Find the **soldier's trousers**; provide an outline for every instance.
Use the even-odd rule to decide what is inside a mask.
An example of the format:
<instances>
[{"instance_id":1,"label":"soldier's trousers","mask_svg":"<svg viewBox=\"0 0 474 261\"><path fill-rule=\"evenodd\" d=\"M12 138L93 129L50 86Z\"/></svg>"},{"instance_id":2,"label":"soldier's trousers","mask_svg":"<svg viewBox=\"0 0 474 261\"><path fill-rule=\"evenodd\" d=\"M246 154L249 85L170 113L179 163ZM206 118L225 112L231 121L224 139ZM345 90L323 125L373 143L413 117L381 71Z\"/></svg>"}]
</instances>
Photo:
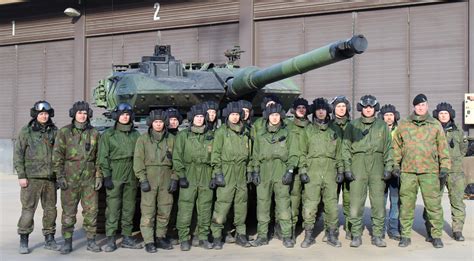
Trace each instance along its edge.
<instances>
[{"instance_id":1,"label":"soldier's trousers","mask_svg":"<svg viewBox=\"0 0 474 261\"><path fill-rule=\"evenodd\" d=\"M98 209L98 193L94 190L95 182L95 176L91 179L82 181L78 184L71 184L68 179L68 189L64 190L61 190L61 196L62 216L61 220L62 224L62 233L64 238L71 238L73 234L79 202L81 202L83 219L83 226L86 232L87 238L93 238L96 234L96 228Z\"/></svg>"},{"instance_id":2,"label":"soldier's trousers","mask_svg":"<svg viewBox=\"0 0 474 261\"><path fill-rule=\"evenodd\" d=\"M30 234L34 228L34 215L39 202L41 199L41 205L43 209L43 220L42 218L43 227L42 231L44 235L52 234L54 235L56 231L56 223L57 211L56 207L57 197L55 185L55 182L47 179L28 179L28 186L25 188L21 188L20 196L22 207L21 217L18 222L18 234Z\"/></svg>"},{"instance_id":3,"label":"soldier's trousers","mask_svg":"<svg viewBox=\"0 0 474 261\"><path fill-rule=\"evenodd\" d=\"M228 215L228 213L232 205L234 206L234 224L236 228L236 233L242 235L246 235L246 224L245 224L247 213L247 206L248 193L246 184L241 185L243 186L227 185L224 187L218 187L216 191L217 199L214 204L214 210L212 218L211 231L214 238L222 238L222 231Z\"/></svg>"},{"instance_id":4,"label":"soldier's trousers","mask_svg":"<svg viewBox=\"0 0 474 261\"><path fill-rule=\"evenodd\" d=\"M213 195L213 191L207 187L191 185L187 188L180 188L178 206L178 214L176 228L177 226L180 241L182 242L190 239L190 229L194 206L196 205L197 213L197 228L199 240L208 240L209 228L211 220L212 207Z\"/></svg>"},{"instance_id":5,"label":"soldier's trousers","mask_svg":"<svg viewBox=\"0 0 474 261\"><path fill-rule=\"evenodd\" d=\"M463 201L464 198L465 180L464 174L461 172L459 173L449 173L446 182L446 186L448 190L448 195L451 207L452 227L452 232L462 232L466 214L465 209L465 204ZM427 228L431 229L431 225L427 217L427 212L425 207L423 214L423 216ZM444 187L440 187L441 197L444 190Z\"/></svg>"},{"instance_id":6,"label":"soldier's trousers","mask_svg":"<svg viewBox=\"0 0 474 261\"><path fill-rule=\"evenodd\" d=\"M337 194L338 200L339 202L339 195L343 194L342 195L342 200L343 214L345 219L344 224L344 229L346 233L350 233L350 227L349 223L350 213L350 182L346 181L342 182L344 183L338 184L337 190Z\"/></svg>"},{"instance_id":7,"label":"soldier's trousers","mask_svg":"<svg viewBox=\"0 0 474 261\"><path fill-rule=\"evenodd\" d=\"M270 220L270 211L272 198L272 194L275 193L275 208L276 218L280 225L283 238L287 238L291 236L292 229L291 218L290 193L288 185L283 185L281 179L277 179L276 181L271 180L260 184L257 187L257 222L258 220L257 230L258 236L264 238L268 238L268 227Z\"/></svg>"},{"instance_id":8,"label":"soldier's trousers","mask_svg":"<svg viewBox=\"0 0 474 261\"><path fill-rule=\"evenodd\" d=\"M400 183L399 178L392 177L391 179L386 182L386 186L384 198L385 200L385 207L389 198L390 204L388 215L386 218L386 226L384 226L384 233L386 228L389 236L400 236L400 229L399 212L400 206L399 193Z\"/></svg>"},{"instance_id":9,"label":"soldier's trousers","mask_svg":"<svg viewBox=\"0 0 474 261\"><path fill-rule=\"evenodd\" d=\"M291 189L290 194L291 209L292 215L292 229L295 230L296 224L297 224L300 210L300 206L302 201L302 192L303 194L302 187L303 187L301 183L300 176L301 175L295 175L294 178Z\"/></svg>"},{"instance_id":10,"label":"soldier's trousers","mask_svg":"<svg viewBox=\"0 0 474 261\"><path fill-rule=\"evenodd\" d=\"M443 222L443 210L441 204L440 184L439 181L438 174L432 173L427 174L405 173L401 173L400 200L400 213L401 235L403 237L410 238L414 219L414 214L418 190L418 186L420 189L427 213L427 217L431 224L433 225L431 229L431 235L435 238L440 238L442 234Z\"/></svg>"},{"instance_id":11,"label":"soldier's trousers","mask_svg":"<svg viewBox=\"0 0 474 261\"><path fill-rule=\"evenodd\" d=\"M122 235L127 236L131 236L133 228L133 220L135 209L137 189L137 183L135 182L122 183L122 182L113 180L114 188L109 190L108 188L106 191L106 236L115 236L118 229L119 219L120 217L121 227L121 231Z\"/></svg>"},{"instance_id":12,"label":"soldier's trousers","mask_svg":"<svg viewBox=\"0 0 474 261\"><path fill-rule=\"evenodd\" d=\"M147 178L150 184L151 190L148 192L141 192L141 213L140 228L145 244L154 242L154 237L163 238L166 236L167 229L173 204L173 194L169 193L168 190L171 178L171 170L167 167L158 167L154 166L147 170Z\"/></svg>"}]
</instances>

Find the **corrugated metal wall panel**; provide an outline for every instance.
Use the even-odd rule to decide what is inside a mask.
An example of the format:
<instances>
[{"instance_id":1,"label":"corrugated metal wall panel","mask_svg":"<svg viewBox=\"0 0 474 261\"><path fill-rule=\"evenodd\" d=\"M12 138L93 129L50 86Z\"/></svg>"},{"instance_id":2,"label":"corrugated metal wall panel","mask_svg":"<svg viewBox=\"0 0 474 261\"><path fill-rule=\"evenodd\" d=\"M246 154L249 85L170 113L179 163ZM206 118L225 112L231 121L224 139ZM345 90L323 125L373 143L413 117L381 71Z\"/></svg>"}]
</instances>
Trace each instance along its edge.
<instances>
[{"instance_id":1,"label":"corrugated metal wall panel","mask_svg":"<svg viewBox=\"0 0 474 261\"><path fill-rule=\"evenodd\" d=\"M263 68L283 61L303 53L304 51L304 42L303 38L304 34L303 30L304 18L294 18L292 19L287 19L264 21L256 22L255 27L255 60L256 65ZM303 75L291 77L302 90L303 82Z\"/></svg>"},{"instance_id":2,"label":"corrugated metal wall panel","mask_svg":"<svg viewBox=\"0 0 474 261\"><path fill-rule=\"evenodd\" d=\"M45 68L45 43L40 43L36 44L18 45L18 73L17 94L15 102L15 137L18 135L19 131L30 119L30 109L35 102L45 98L44 78ZM53 108L56 105L52 104Z\"/></svg>"},{"instance_id":3,"label":"corrugated metal wall panel","mask_svg":"<svg viewBox=\"0 0 474 261\"><path fill-rule=\"evenodd\" d=\"M450 102L459 115L461 115L462 109L462 102L464 98L464 93L468 92L468 65L467 34L468 18L467 16L468 6L466 2L439 5L416 7L410 8L410 43L411 49L410 53L411 71L410 84L411 88L410 97L410 101L417 93L425 93L428 97L430 104L430 111L435 108L436 104L442 101ZM462 117L456 118L460 122Z\"/></svg>"},{"instance_id":4,"label":"corrugated metal wall panel","mask_svg":"<svg viewBox=\"0 0 474 261\"><path fill-rule=\"evenodd\" d=\"M227 58L224 56L224 52L228 49L232 49L235 45L239 45L239 26L236 22L232 24L217 25L203 26L198 28L198 35L199 61L204 62L223 63L227 62Z\"/></svg>"},{"instance_id":5,"label":"corrugated metal wall panel","mask_svg":"<svg viewBox=\"0 0 474 261\"><path fill-rule=\"evenodd\" d=\"M239 0L213 1L208 0L206 1L160 1L160 9L158 15L161 19L157 21L153 20L155 10L153 2L126 4L112 4L105 7L98 8L92 5L86 9L87 18L86 23L86 33L89 37L91 35L130 32L144 30L172 28L190 26L228 22L236 22L239 18Z\"/></svg>"},{"instance_id":6,"label":"corrugated metal wall panel","mask_svg":"<svg viewBox=\"0 0 474 261\"><path fill-rule=\"evenodd\" d=\"M199 62L198 47L198 28L187 28L185 29L165 30L161 31L161 39L160 44L165 45L171 45L171 49L172 53L175 58L184 62Z\"/></svg>"},{"instance_id":7,"label":"corrugated metal wall panel","mask_svg":"<svg viewBox=\"0 0 474 261\"><path fill-rule=\"evenodd\" d=\"M363 54L354 58L355 80L355 101L358 101L362 95L369 94L376 96L381 105L389 103L395 105L402 115L406 115L408 111L407 100L409 97L408 62L408 8L401 8L397 9L390 9L362 12L357 13L356 26L356 33L364 34L367 38L369 43L367 51Z\"/></svg>"},{"instance_id":8,"label":"corrugated metal wall panel","mask_svg":"<svg viewBox=\"0 0 474 261\"><path fill-rule=\"evenodd\" d=\"M73 52L74 43L71 39L67 41L46 42L45 80L46 90L45 98L54 106L55 112L54 120L58 127L61 127L70 123L71 119L69 116L68 112L74 102L73 91L74 86L73 82L74 58L74 50Z\"/></svg>"},{"instance_id":9,"label":"corrugated metal wall panel","mask_svg":"<svg viewBox=\"0 0 474 261\"><path fill-rule=\"evenodd\" d=\"M0 139L9 139L13 138L14 128L14 120L13 109L15 106L16 84L17 76L16 51L15 46L8 46L4 47L0 47L0 61L2 61L0 64L0 88L1 92L0 99L0 104L3 104L0 107L0 113L2 120L2 124L0 124Z\"/></svg>"},{"instance_id":10,"label":"corrugated metal wall panel","mask_svg":"<svg viewBox=\"0 0 474 261\"><path fill-rule=\"evenodd\" d=\"M338 95L345 95L352 102L352 60L347 60L332 65L308 72L304 76L304 96L310 102L318 97L324 97L329 100ZM313 49L321 47L335 41L344 39L352 36L352 13L345 13L343 14L330 15L307 17L304 19L305 37L305 52L309 52Z\"/></svg>"}]
</instances>

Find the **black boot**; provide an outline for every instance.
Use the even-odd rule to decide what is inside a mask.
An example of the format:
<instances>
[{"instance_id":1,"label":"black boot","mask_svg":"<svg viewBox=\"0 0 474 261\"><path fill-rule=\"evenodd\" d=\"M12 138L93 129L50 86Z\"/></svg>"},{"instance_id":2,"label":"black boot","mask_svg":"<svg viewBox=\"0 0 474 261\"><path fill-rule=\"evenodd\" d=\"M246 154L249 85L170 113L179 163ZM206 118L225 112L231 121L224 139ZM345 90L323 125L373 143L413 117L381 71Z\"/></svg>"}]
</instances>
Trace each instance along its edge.
<instances>
[{"instance_id":1,"label":"black boot","mask_svg":"<svg viewBox=\"0 0 474 261\"><path fill-rule=\"evenodd\" d=\"M386 247L386 244L384 240L380 237L375 236L373 237L372 237L371 241L372 245L374 245L378 247Z\"/></svg>"},{"instance_id":2,"label":"black boot","mask_svg":"<svg viewBox=\"0 0 474 261\"><path fill-rule=\"evenodd\" d=\"M443 248L444 246L443 242L442 242L441 238L433 238L432 244L434 247L435 248Z\"/></svg>"},{"instance_id":3,"label":"black boot","mask_svg":"<svg viewBox=\"0 0 474 261\"><path fill-rule=\"evenodd\" d=\"M216 250L222 250L223 246L222 238L220 237L216 237L215 239L214 237L213 248Z\"/></svg>"},{"instance_id":4,"label":"black boot","mask_svg":"<svg viewBox=\"0 0 474 261\"><path fill-rule=\"evenodd\" d=\"M312 235L312 228L305 228L305 236L303 241L300 246L302 248L307 248L316 243L316 242L313 236Z\"/></svg>"},{"instance_id":5,"label":"black boot","mask_svg":"<svg viewBox=\"0 0 474 261\"><path fill-rule=\"evenodd\" d=\"M199 240L199 246L205 249L211 249L213 248L213 244L211 243L207 240Z\"/></svg>"},{"instance_id":6,"label":"black boot","mask_svg":"<svg viewBox=\"0 0 474 261\"><path fill-rule=\"evenodd\" d=\"M463 235L462 236L462 232L453 232L453 236L454 240L459 241L464 241L465 239Z\"/></svg>"},{"instance_id":7,"label":"black boot","mask_svg":"<svg viewBox=\"0 0 474 261\"><path fill-rule=\"evenodd\" d=\"M184 240L186 241L182 241L180 244L180 247L181 251L189 251L191 247L191 246L188 240Z\"/></svg>"},{"instance_id":8,"label":"black boot","mask_svg":"<svg viewBox=\"0 0 474 261\"><path fill-rule=\"evenodd\" d=\"M157 251L156 247L155 247L154 243L148 243L146 244L145 245L145 251L149 253L156 253Z\"/></svg>"},{"instance_id":9,"label":"black boot","mask_svg":"<svg viewBox=\"0 0 474 261\"><path fill-rule=\"evenodd\" d=\"M337 235L337 231L334 229L332 229L328 231L327 244L328 244L335 247L341 247L341 243L338 239Z\"/></svg>"},{"instance_id":10,"label":"black boot","mask_svg":"<svg viewBox=\"0 0 474 261\"><path fill-rule=\"evenodd\" d=\"M143 246L135 241L131 236L123 236L123 238L121 246L122 248L139 249L143 248Z\"/></svg>"},{"instance_id":11,"label":"black boot","mask_svg":"<svg viewBox=\"0 0 474 261\"><path fill-rule=\"evenodd\" d=\"M251 243L250 241L251 246L256 247L262 246L264 245L268 245L268 239L263 237L257 237L257 239L252 241Z\"/></svg>"},{"instance_id":12,"label":"black boot","mask_svg":"<svg viewBox=\"0 0 474 261\"><path fill-rule=\"evenodd\" d=\"M248 240L247 239L246 235L244 235L236 234L236 240L235 242L236 244L246 248L251 246Z\"/></svg>"},{"instance_id":13,"label":"black boot","mask_svg":"<svg viewBox=\"0 0 474 261\"><path fill-rule=\"evenodd\" d=\"M350 247L358 247L362 244L362 240L360 236L353 236L352 240L350 244Z\"/></svg>"},{"instance_id":14,"label":"black boot","mask_svg":"<svg viewBox=\"0 0 474 261\"><path fill-rule=\"evenodd\" d=\"M20 240L19 253L22 254L29 254L30 252L28 247L29 235L27 234L20 234Z\"/></svg>"},{"instance_id":15,"label":"black boot","mask_svg":"<svg viewBox=\"0 0 474 261\"><path fill-rule=\"evenodd\" d=\"M161 248L166 250L170 250L174 248L173 247L171 243L165 238L163 237L160 237L156 238L156 244L157 248Z\"/></svg>"},{"instance_id":16,"label":"black boot","mask_svg":"<svg viewBox=\"0 0 474 261\"><path fill-rule=\"evenodd\" d=\"M108 236L107 239L107 244L104 249L105 252L112 252L116 250L117 248L117 246L115 240L115 236Z\"/></svg>"},{"instance_id":17,"label":"black boot","mask_svg":"<svg viewBox=\"0 0 474 261\"><path fill-rule=\"evenodd\" d=\"M95 238L95 236L94 236L90 238L87 238L87 250L93 252L100 252L102 251L100 247L97 244Z\"/></svg>"},{"instance_id":18,"label":"black boot","mask_svg":"<svg viewBox=\"0 0 474 261\"><path fill-rule=\"evenodd\" d=\"M403 237L402 236L398 246L401 247L406 247L410 245L411 243L411 239L409 238Z\"/></svg>"},{"instance_id":19,"label":"black boot","mask_svg":"<svg viewBox=\"0 0 474 261\"><path fill-rule=\"evenodd\" d=\"M294 246L294 244L291 237L284 237L283 240L283 246L287 248L293 248Z\"/></svg>"},{"instance_id":20,"label":"black boot","mask_svg":"<svg viewBox=\"0 0 474 261\"><path fill-rule=\"evenodd\" d=\"M53 250L55 251L59 250L59 245L58 247L57 243L54 238L54 234L47 234L49 235L45 235L45 244L44 248L49 250Z\"/></svg>"},{"instance_id":21,"label":"black boot","mask_svg":"<svg viewBox=\"0 0 474 261\"><path fill-rule=\"evenodd\" d=\"M61 254L70 254L68 253L72 252L72 237L71 238L67 238L63 239L65 240L63 245L61 246L60 251Z\"/></svg>"}]
</instances>

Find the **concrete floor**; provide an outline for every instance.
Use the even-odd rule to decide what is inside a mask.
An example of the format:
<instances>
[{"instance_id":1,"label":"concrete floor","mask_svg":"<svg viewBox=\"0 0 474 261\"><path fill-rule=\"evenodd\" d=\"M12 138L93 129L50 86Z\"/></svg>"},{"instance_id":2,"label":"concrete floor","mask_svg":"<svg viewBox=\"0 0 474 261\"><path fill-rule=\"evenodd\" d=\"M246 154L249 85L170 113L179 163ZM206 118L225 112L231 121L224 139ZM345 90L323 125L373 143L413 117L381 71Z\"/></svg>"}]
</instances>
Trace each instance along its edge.
<instances>
[{"instance_id":1,"label":"concrete floor","mask_svg":"<svg viewBox=\"0 0 474 261\"><path fill-rule=\"evenodd\" d=\"M16 231L16 226L21 210L21 205L19 199L19 188L16 177L12 175L0 175L0 207L1 211L0 224L0 260L118 260L128 260L136 258L157 258L183 260L223 260L351 260L474 260L474 201L465 201L467 208L467 216L464 231L466 242L456 242L451 238L450 213L447 192L443 196L443 204L445 221L443 239L445 247L441 249L434 249L431 244L424 241L425 231L421 215L423 208L420 194L417 201L416 216L412 238L412 245L407 248L398 248L398 242L386 239L388 246L384 248L378 248L370 244L370 238L367 229L363 233L363 245L357 249L349 247L350 241L344 239L344 232L340 237L342 248L334 248L321 241L323 234L318 232L317 243L308 249L303 249L298 246L304 238L302 234L298 235L296 247L292 249L285 249L278 240L272 240L268 246L244 249L233 244L226 244L222 251L193 248L188 252L182 252L178 249L170 250L160 250L154 254L145 253L144 249L134 250L120 248L112 253L92 253L86 250L85 232L82 228L82 216L78 215L77 231L74 235L73 247L74 251L67 256L63 256L56 252L43 249L43 237L41 233L41 219L42 211L40 206L35 216L35 230L30 236L30 249L32 253L25 255L18 254L19 238ZM58 231L56 235L59 243L63 242L60 233L60 205L58 201ZM370 219L366 210L365 217L365 224L370 228ZM98 235L100 245L106 244L104 235ZM321 232L322 226L320 221L317 226Z\"/></svg>"}]
</instances>

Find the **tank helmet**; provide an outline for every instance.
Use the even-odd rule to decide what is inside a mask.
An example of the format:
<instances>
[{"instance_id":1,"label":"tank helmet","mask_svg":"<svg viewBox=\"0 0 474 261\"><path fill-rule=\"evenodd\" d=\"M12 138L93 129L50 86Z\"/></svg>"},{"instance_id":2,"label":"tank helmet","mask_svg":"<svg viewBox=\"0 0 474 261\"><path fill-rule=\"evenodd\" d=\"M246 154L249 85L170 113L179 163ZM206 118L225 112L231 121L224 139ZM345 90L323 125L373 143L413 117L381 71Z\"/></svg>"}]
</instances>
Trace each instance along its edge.
<instances>
[{"instance_id":1,"label":"tank helmet","mask_svg":"<svg viewBox=\"0 0 474 261\"><path fill-rule=\"evenodd\" d=\"M113 120L118 121L119 117L124 113L128 113L130 116L130 122L133 122L135 116L131 105L127 103L119 103L114 109L111 114Z\"/></svg>"},{"instance_id":2,"label":"tank helmet","mask_svg":"<svg viewBox=\"0 0 474 261\"><path fill-rule=\"evenodd\" d=\"M274 113L279 113L281 117L281 119L282 121L285 117L285 112L282 107L281 104L277 103L276 103L268 106L267 106L263 112L263 118L266 120L268 120L270 115Z\"/></svg>"},{"instance_id":3,"label":"tank helmet","mask_svg":"<svg viewBox=\"0 0 474 261\"><path fill-rule=\"evenodd\" d=\"M378 115L380 119L384 119L383 118L386 113L393 113L395 118L395 122L399 121L400 119L400 113L397 111L395 106L391 104L386 104L381 107L379 112Z\"/></svg>"},{"instance_id":4,"label":"tank helmet","mask_svg":"<svg viewBox=\"0 0 474 261\"><path fill-rule=\"evenodd\" d=\"M167 116L166 112L160 109L156 110L152 110L147 118L146 123L149 127L152 127L153 122L156 120L160 120L164 122L166 127L167 126L168 126Z\"/></svg>"},{"instance_id":5,"label":"tank helmet","mask_svg":"<svg viewBox=\"0 0 474 261\"><path fill-rule=\"evenodd\" d=\"M350 115L349 114L351 110L350 102L349 101L346 97L346 96L341 95L339 96L334 97L332 101L331 100L331 105L335 108L337 104L341 103L345 103L346 105L346 115Z\"/></svg>"},{"instance_id":6,"label":"tank helmet","mask_svg":"<svg viewBox=\"0 0 474 261\"><path fill-rule=\"evenodd\" d=\"M88 120L93 117L93 111L90 107L88 103L84 101L78 101L73 104L72 108L69 109L69 117L74 118L75 118L76 113L79 111L85 111L87 112Z\"/></svg>"},{"instance_id":7,"label":"tank helmet","mask_svg":"<svg viewBox=\"0 0 474 261\"><path fill-rule=\"evenodd\" d=\"M219 104L214 101L208 101L204 102L204 104L206 113L205 116L206 116L206 120L209 120L207 113L208 110L212 110L216 111L216 119L214 120L218 121L217 120L220 116Z\"/></svg>"},{"instance_id":8,"label":"tank helmet","mask_svg":"<svg viewBox=\"0 0 474 261\"><path fill-rule=\"evenodd\" d=\"M188 122L189 120L191 124L193 120L196 115L201 115L206 116L207 114L207 106L201 103L202 104L197 104L192 106L187 114Z\"/></svg>"},{"instance_id":9,"label":"tank helmet","mask_svg":"<svg viewBox=\"0 0 474 261\"><path fill-rule=\"evenodd\" d=\"M450 116L450 120L453 121L455 118L455 110L453 109L451 104L446 102L442 102L437 105L435 110L433 110L433 117L437 119L438 119L439 113L439 112L443 111L447 111L448 112Z\"/></svg>"},{"instance_id":10,"label":"tank helmet","mask_svg":"<svg viewBox=\"0 0 474 261\"><path fill-rule=\"evenodd\" d=\"M238 113L240 116L240 121L242 121L245 115L242 105L240 102L231 102L227 104L227 106L223 109L222 114L224 119L227 120L230 114L233 113Z\"/></svg>"},{"instance_id":11,"label":"tank helmet","mask_svg":"<svg viewBox=\"0 0 474 261\"><path fill-rule=\"evenodd\" d=\"M179 124L181 124L183 120L183 118L179 111L175 108L171 107L165 111L166 115L167 126L168 124L169 126L169 119L172 118L176 118L178 120Z\"/></svg>"},{"instance_id":12,"label":"tank helmet","mask_svg":"<svg viewBox=\"0 0 474 261\"><path fill-rule=\"evenodd\" d=\"M271 101L272 101L278 104L281 104L281 100L275 95L274 94L271 94L264 96L261 104L261 108L263 112L267 106L267 104Z\"/></svg>"},{"instance_id":13,"label":"tank helmet","mask_svg":"<svg viewBox=\"0 0 474 261\"><path fill-rule=\"evenodd\" d=\"M379 111L380 107L380 105L375 96L371 95L365 95L361 97L359 102L357 104L357 111L361 112L363 108L370 106L370 107L374 108L375 111Z\"/></svg>"},{"instance_id":14,"label":"tank helmet","mask_svg":"<svg viewBox=\"0 0 474 261\"><path fill-rule=\"evenodd\" d=\"M307 100L303 98L298 98L294 100L292 107L295 111L296 110L298 106L304 106L306 109L306 114L310 114L309 110L310 108L309 109L309 104Z\"/></svg>"},{"instance_id":15,"label":"tank helmet","mask_svg":"<svg viewBox=\"0 0 474 261\"><path fill-rule=\"evenodd\" d=\"M321 98L316 98L313 102L311 106L311 113L315 113L317 110L322 109L326 110L327 113L329 117L329 115L332 111L332 106L328 103L327 99L320 97Z\"/></svg>"},{"instance_id":16,"label":"tank helmet","mask_svg":"<svg viewBox=\"0 0 474 261\"><path fill-rule=\"evenodd\" d=\"M242 108L248 109L249 111L249 120L252 116L253 118L254 110L253 112L253 107L252 103L246 100L240 100L238 101Z\"/></svg>"},{"instance_id":17,"label":"tank helmet","mask_svg":"<svg viewBox=\"0 0 474 261\"><path fill-rule=\"evenodd\" d=\"M40 101L35 102L33 106L30 110L30 116L35 119L36 119L39 113L42 112L47 112L50 118L54 117L54 110L51 106L50 103L44 100L40 100Z\"/></svg>"}]
</instances>

